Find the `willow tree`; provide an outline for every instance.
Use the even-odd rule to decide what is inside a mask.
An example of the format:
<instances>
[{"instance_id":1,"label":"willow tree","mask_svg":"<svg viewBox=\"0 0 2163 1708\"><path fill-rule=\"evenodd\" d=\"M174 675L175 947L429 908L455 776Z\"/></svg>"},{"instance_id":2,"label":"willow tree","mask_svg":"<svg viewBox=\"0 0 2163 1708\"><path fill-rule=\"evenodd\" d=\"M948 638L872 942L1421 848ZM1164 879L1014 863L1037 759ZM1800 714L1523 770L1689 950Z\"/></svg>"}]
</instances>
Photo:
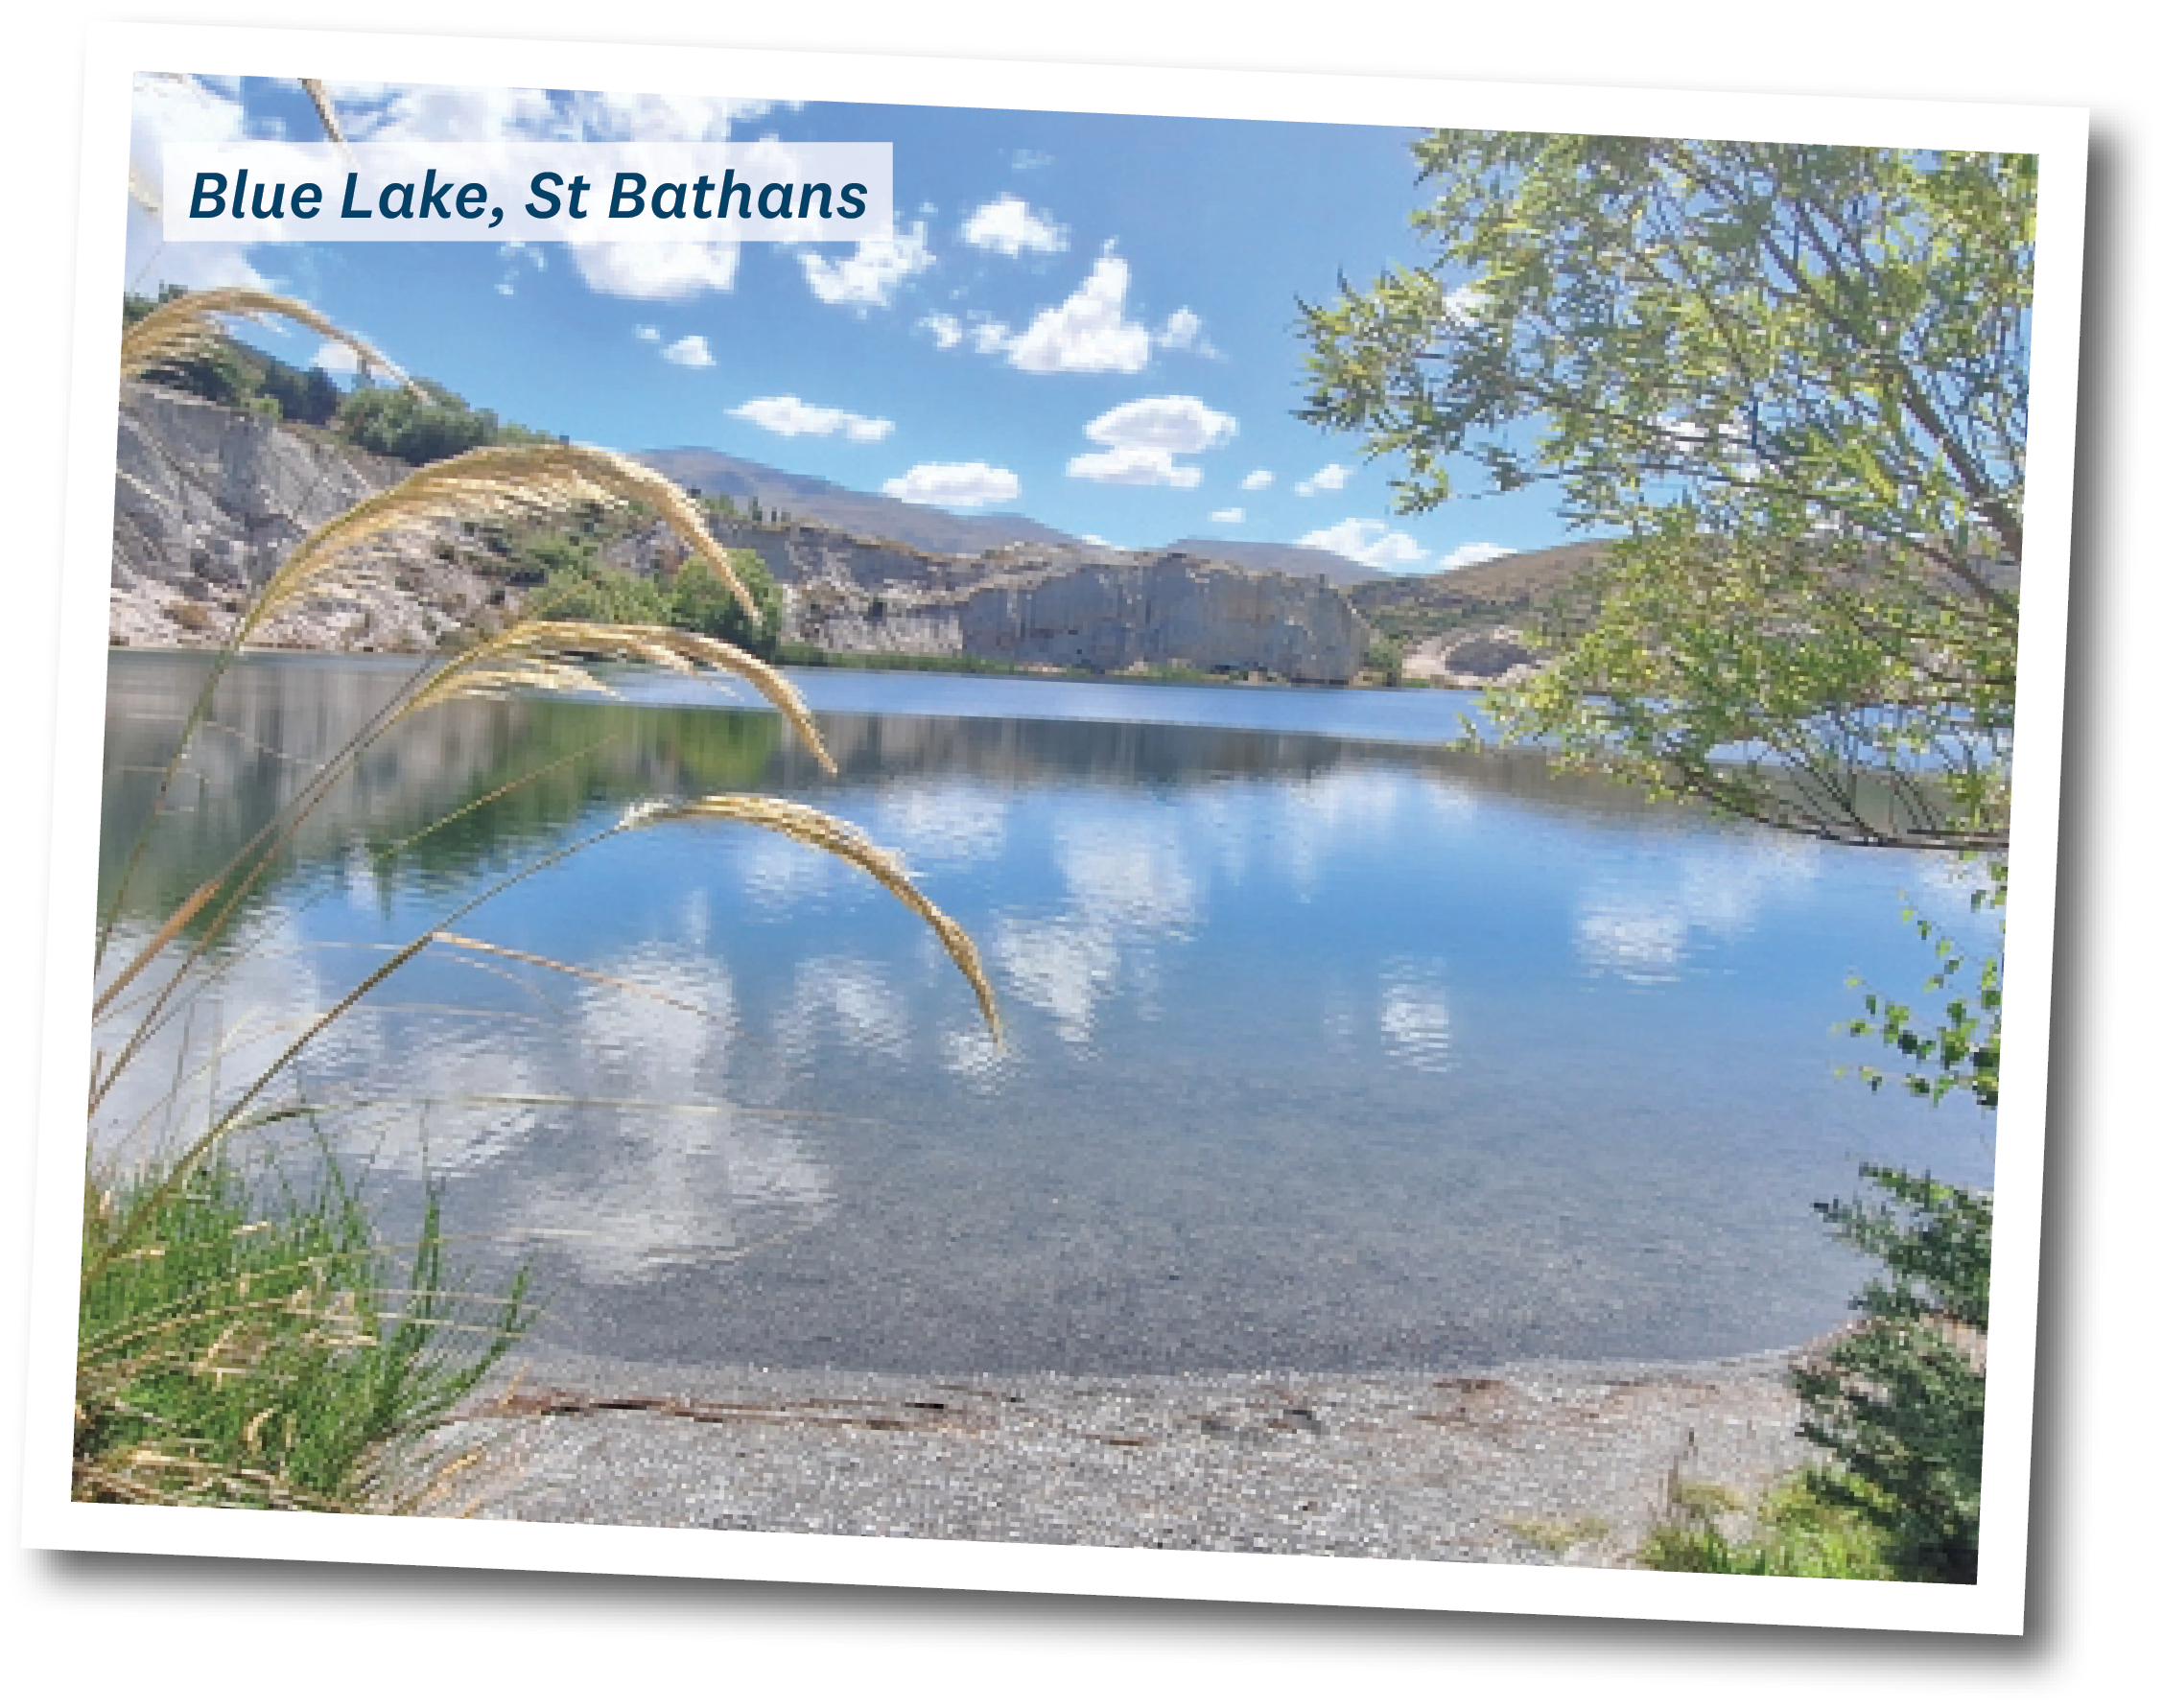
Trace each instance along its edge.
<instances>
[{"instance_id":1,"label":"willow tree","mask_svg":"<svg viewBox=\"0 0 2163 1708\"><path fill-rule=\"evenodd\" d=\"M2034 157L1756 143L1439 130L1414 146L1427 201L1412 217L1433 258L1302 313L1312 384L1305 419L1362 434L1369 456L1401 459L1398 507L1424 511L1459 494L1552 483L1572 525L1616 536L1594 604L1547 636L1552 667L1495 700L1506 732L1547 740L1564 756L1788 830L1842 841L1994 852L2004 848L2012 734L2036 174Z\"/></svg>"},{"instance_id":2,"label":"willow tree","mask_svg":"<svg viewBox=\"0 0 2163 1708\"><path fill-rule=\"evenodd\" d=\"M2036 172L2033 157L1746 143L1444 131L1416 145L1429 201L1413 217L1435 257L1304 314L1313 386L1306 419L1363 433L1371 456L1402 457L1399 507L1425 510L1452 497L1459 471L1498 491L1553 481L1573 523L1619 535L1588 604L1555 626L1549 667L1493 700L1506 731L1546 739L1563 756L1781 828L1845 842L1947 849L1990 856L1978 907L2002 905L2013 720ZM1867 1169L1869 1203L1820 1205L1845 1239L1889 1263L1893 1276L1858 1298L1869 1322L1799 1374L1810 1434L1848 1473L1817 1486L1880 1527L1898 1575L1974 1579L1979 1511L1991 1198L1891 1169ZM1852 1028L1904 1057L1907 1089L1996 1106L2000 961L1968 964L1949 940L1916 921L1940 962L1930 989L1975 983L1935 1021L1874 996Z\"/></svg>"}]
</instances>

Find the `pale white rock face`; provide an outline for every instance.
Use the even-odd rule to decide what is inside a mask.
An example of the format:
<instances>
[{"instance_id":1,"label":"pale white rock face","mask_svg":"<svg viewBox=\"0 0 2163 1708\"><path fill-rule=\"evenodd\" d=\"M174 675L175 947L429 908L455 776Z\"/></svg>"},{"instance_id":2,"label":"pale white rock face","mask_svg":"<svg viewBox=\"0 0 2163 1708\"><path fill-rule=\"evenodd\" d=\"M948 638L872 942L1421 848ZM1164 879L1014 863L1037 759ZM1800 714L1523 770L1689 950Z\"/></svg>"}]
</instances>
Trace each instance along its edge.
<instances>
[{"instance_id":1,"label":"pale white rock face","mask_svg":"<svg viewBox=\"0 0 2163 1708\"><path fill-rule=\"evenodd\" d=\"M109 638L119 644L215 645L237 612L292 550L314 529L410 473L406 465L337 443L328 436L148 385L128 382L120 388ZM259 637L265 644L318 650L427 651L483 612L497 590L487 579L426 544L391 540L361 556L345 589L267 625Z\"/></svg>"},{"instance_id":2,"label":"pale white rock face","mask_svg":"<svg viewBox=\"0 0 2163 1708\"><path fill-rule=\"evenodd\" d=\"M1248 571L1176 553L1116 564L1084 563L1069 569L996 577L970 592L963 612L964 651L1023 663L1116 671L1153 665L1180 665L1203 670L1259 671L1302 682L1345 682L1359 666L1366 643L1366 626L1340 593L1316 579Z\"/></svg>"},{"instance_id":3,"label":"pale white rock face","mask_svg":"<svg viewBox=\"0 0 2163 1708\"><path fill-rule=\"evenodd\" d=\"M1366 624L1340 591L1319 579L1240 568L1178 552L1144 553L1021 548L962 559L805 525L778 527L741 523L719 531L726 544L758 550L786 593L786 637L834 651L966 655L1012 663L1111 671L1167 665L1237 672L1259 671L1302 682L1343 682L1358 668L1369 640Z\"/></svg>"},{"instance_id":4,"label":"pale white rock face","mask_svg":"<svg viewBox=\"0 0 2163 1708\"><path fill-rule=\"evenodd\" d=\"M1407 653L1402 669L1406 678L1452 688L1479 688L1515 685L1526 679L1539 668L1542 658L1519 630L1511 627L1495 627L1471 633L1431 638L1419 643Z\"/></svg>"}]
</instances>

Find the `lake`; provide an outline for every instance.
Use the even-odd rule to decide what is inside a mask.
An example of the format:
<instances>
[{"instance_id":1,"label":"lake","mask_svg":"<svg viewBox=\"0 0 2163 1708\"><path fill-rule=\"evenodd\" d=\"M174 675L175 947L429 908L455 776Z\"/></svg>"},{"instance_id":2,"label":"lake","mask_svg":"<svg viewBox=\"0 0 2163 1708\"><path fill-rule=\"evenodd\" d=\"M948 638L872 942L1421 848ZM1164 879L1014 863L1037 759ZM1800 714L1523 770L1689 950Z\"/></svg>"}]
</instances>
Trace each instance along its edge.
<instances>
[{"instance_id":1,"label":"lake","mask_svg":"<svg viewBox=\"0 0 2163 1708\"><path fill-rule=\"evenodd\" d=\"M464 900L644 800L736 789L784 794L851 820L898 854L980 948L1010 1034L995 1050L969 990L922 924L863 875L820 853L742 826L671 824L607 838L489 900L457 929L518 956L438 945L391 978L303 1057L299 1090L392 1228L409 1228L434 1177L461 1259L485 1280L529 1259L547 1308L538 1342L641 1361L940 1372L1439 1369L1526 1358L1692 1359L1794 1345L1842 1322L1864 1266L1826 1236L1812 1202L1852 1192L1863 1158L1988 1184L1987 1118L1834 1076L1869 1047L1835 1031L1861 1004L1851 975L1911 999L1931 969L1900 905L1958 922L1969 882L1936 859L1762 833L1550 773L1533 758L1447 750L1470 696L797 671L841 769L827 779L764 708L670 678L625 675L622 704L536 699L448 706L411 721L323 803L247 915L214 1002L160 1036L167 1055L105 1130L176 1135L289 1029ZM410 661L278 657L237 667L134 877L117 952L129 950L413 668ZM111 655L104 871L108 891L203 661L123 650Z\"/></svg>"}]
</instances>

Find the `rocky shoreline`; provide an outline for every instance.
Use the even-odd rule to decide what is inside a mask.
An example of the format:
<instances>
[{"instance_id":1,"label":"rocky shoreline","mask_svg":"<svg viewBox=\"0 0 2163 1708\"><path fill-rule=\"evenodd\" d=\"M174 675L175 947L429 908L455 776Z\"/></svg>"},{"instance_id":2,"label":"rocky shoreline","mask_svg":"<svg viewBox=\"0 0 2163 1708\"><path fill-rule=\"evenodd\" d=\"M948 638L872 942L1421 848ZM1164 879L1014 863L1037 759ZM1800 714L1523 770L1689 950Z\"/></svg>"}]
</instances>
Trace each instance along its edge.
<instances>
[{"instance_id":1,"label":"rocky shoreline","mask_svg":"<svg viewBox=\"0 0 2163 1708\"><path fill-rule=\"evenodd\" d=\"M501 1390L435 1444L473 1462L436 1488L431 1509L519 1521L1625 1568L1663 1511L1671 1476L1722 1485L1746 1501L1810 1458L1786 1376L1794 1352L1681 1365L1532 1363L1469 1373L918 1377L826 1371L661 1369L538 1349Z\"/></svg>"}]
</instances>

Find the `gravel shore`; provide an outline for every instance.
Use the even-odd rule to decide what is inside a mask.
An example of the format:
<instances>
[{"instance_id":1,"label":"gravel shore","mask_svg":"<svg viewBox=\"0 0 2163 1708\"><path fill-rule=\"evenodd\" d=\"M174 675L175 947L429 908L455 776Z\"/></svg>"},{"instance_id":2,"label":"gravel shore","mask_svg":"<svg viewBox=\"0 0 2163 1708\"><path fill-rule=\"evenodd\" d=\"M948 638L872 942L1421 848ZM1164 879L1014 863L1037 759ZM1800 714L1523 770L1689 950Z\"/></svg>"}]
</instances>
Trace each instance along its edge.
<instances>
[{"instance_id":1,"label":"gravel shore","mask_svg":"<svg viewBox=\"0 0 2163 1708\"><path fill-rule=\"evenodd\" d=\"M452 1428L447 1445L485 1449L452 1499L472 1516L546 1522L1493 1562L1626 1566L1661 1508L1671 1471L1751 1495L1808 1457L1785 1377L1793 1353L1685 1365L1516 1365L1470 1374L925 1377L748 1369L678 1370L543 1353L478 1416Z\"/></svg>"}]
</instances>

